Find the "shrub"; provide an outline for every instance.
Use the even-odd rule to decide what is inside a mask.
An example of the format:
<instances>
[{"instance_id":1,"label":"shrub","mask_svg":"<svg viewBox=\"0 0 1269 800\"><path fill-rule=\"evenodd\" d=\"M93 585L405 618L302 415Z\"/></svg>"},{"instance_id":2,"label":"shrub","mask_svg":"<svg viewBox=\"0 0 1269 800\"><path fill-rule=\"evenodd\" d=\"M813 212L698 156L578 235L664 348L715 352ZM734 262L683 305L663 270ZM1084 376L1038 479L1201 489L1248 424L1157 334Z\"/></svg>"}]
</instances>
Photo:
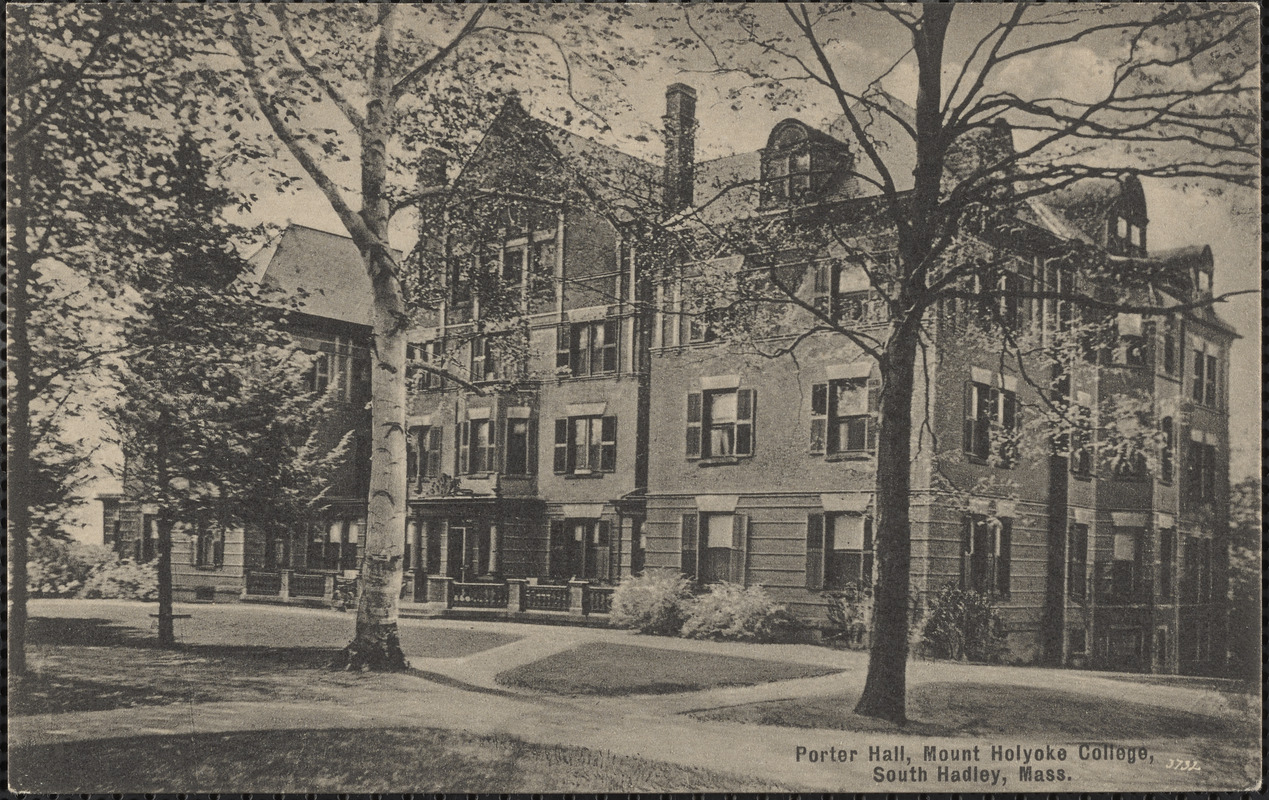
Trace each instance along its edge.
<instances>
[{"instance_id":1,"label":"shrub","mask_svg":"<svg viewBox=\"0 0 1269 800\"><path fill-rule=\"evenodd\" d=\"M685 606L686 618L680 633L686 638L732 640L758 642L779 641L790 637L798 627L796 621L783 606L775 603L767 592L759 586L747 588L734 584L722 583L710 587L709 593L693 599Z\"/></svg>"},{"instance_id":2,"label":"shrub","mask_svg":"<svg viewBox=\"0 0 1269 800\"><path fill-rule=\"evenodd\" d=\"M1002 621L991 596L981 593L963 590L955 586L947 586L935 596L921 621L922 648L928 657L980 661L998 661L1005 650L1005 639Z\"/></svg>"},{"instance_id":3,"label":"shrub","mask_svg":"<svg viewBox=\"0 0 1269 800\"><path fill-rule=\"evenodd\" d=\"M609 622L616 627L633 629L645 634L668 635L677 635L684 622L683 605L691 596L691 584L680 575L671 573L657 573L626 579L619 584L613 595Z\"/></svg>"},{"instance_id":4,"label":"shrub","mask_svg":"<svg viewBox=\"0 0 1269 800\"><path fill-rule=\"evenodd\" d=\"M841 590L827 595L828 607L827 611L829 623L825 631L827 639L851 645L863 645L872 623L873 601L873 592L870 586L857 586L852 583Z\"/></svg>"},{"instance_id":5,"label":"shrub","mask_svg":"<svg viewBox=\"0 0 1269 800\"><path fill-rule=\"evenodd\" d=\"M28 586L33 597L54 598L74 597L83 587L90 573L98 566L114 561L115 557L110 549L78 542L41 539L32 540L31 558L28 564Z\"/></svg>"},{"instance_id":6,"label":"shrub","mask_svg":"<svg viewBox=\"0 0 1269 800\"><path fill-rule=\"evenodd\" d=\"M157 600L157 571L154 563L138 564L128 559L99 564L88 576L79 596L86 598L121 599L148 601Z\"/></svg>"}]
</instances>

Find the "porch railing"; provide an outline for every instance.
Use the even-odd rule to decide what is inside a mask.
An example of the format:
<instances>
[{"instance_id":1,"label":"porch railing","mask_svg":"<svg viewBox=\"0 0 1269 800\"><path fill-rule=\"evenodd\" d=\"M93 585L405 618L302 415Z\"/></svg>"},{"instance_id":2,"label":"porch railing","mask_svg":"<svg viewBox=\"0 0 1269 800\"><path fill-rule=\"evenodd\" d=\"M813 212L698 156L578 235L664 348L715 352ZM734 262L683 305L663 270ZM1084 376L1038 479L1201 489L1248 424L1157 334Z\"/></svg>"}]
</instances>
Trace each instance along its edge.
<instances>
[{"instance_id":1,"label":"porch railing","mask_svg":"<svg viewBox=\"0 0 1269 800\"><path fill-rule=\"evenodd\" d=\"M615 590L611 588L592 587L587 587L584 596L584 608L586 614L609 614L611 611L613 594Z\"/></svg>"},{"instance_id":2,"label":"porch railing","mask_svg":"<svg viewBox=\"0 0 1269 800\"><path fill-rule=\"evenodd\" d=\"M525 586L523 590L524 596L524 609L530 611L549 611L568 612L570 605L570 590L568 586Z\"/></svg>"},{"instance_id":3,"label":"porch railing","mask_svg":"<svg viewBox=\"0 0 1269 800\"><path fill-rule=\"evenodd\" d=\"M325 575L321 574L299 573L293 573L290 578L290 595L299 597L320 598L325 597L327 580Z\"/></svg>"},{"instance_id":4,"label":"porch railing","mask_svg":"<svg viewBox=\"0 0 1269 800\"><path fill-rule=\"evenodd\" d=\"M276 596L281 594L282 586L282 574L275 572L262 572L248 571L245 576L245 586L247 594L261 596Z\"/></svg>"},{"instance_id":5,"label":"porch railing","mask_svg":"<svg viewBox=\"0 0 1269 800\"><path fill-rule=\"evenodd\" d=\"M463 583L455 582L452 587L451 606L457 608L493 608L504 609L507 604L507 585L503 583Z\"/></svg>"}]
</instances>

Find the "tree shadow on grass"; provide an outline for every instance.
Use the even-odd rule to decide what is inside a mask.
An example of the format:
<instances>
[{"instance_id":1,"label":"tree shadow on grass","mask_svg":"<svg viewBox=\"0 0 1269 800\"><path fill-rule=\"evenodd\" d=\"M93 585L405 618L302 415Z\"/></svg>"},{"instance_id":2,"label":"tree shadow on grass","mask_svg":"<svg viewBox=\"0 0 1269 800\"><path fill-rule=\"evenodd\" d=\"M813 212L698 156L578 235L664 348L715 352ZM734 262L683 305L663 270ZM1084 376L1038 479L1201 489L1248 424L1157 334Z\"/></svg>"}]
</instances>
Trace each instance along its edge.
<instances>
[{"instance_id":1,"label":"tree shadow on grass","mask_svg":"<svg viewBox=\"0 0 1269 800\"><path fill-rule=\"evenodd\" d=\"M944 682L915 686L908 693L908 723L902 727L852 713L860 695L848 693L740 705L689 712L698 719L806 728L836 729L863 732L901 732L924 736L971 737L1035 736L1050 739L1095 739L1122 740L1203 737L1240 739L1252 734L1240 720L1206 715L1140 703L1037 687Z\"/></svg>"}]
</instances>

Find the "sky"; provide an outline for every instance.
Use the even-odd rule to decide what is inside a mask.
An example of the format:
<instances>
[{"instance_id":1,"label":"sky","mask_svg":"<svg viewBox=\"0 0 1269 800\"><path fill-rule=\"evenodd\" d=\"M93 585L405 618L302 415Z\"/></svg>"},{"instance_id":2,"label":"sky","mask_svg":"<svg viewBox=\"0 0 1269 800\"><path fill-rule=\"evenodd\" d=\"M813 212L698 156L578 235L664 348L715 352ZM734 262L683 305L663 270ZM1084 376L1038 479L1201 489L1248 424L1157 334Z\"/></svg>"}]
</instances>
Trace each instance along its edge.
<instances>
[{"instance_id":1,"label":"sky","mask_svg":"<svg viewBox=\"0 0 1269 800\"><path fill-rule=\"evenodd\" d=\"M706 33L728 31L711 9L700 7L631 6L631 16L618 26L622 44L645 55L619 75L589 82L586 70L574 71L578 97L598 96L596 106L607 109L601 121L568 102L556 84L527 81L515 87L529 111L562 125L561 109L574 111L572 130L657 163L661 156L660 132L665 86L679 81L698 90L697 160L763 148L773 124L790 115L818 126L839 115L830 93L805 82L788 81L786 87L798 89L776 104L742 90L749 80L733 71L719 69L705 48L654 46L671 32L691 38L677 16L687 12L696 30ZM1215 292L1256 290L1220 306L1217 312L1244 335L1232 350L1230 384L1232 432L1261 429L1259 336L1260 312L1260 202L1258 190L1228 188L1216 194L1148 180L1144 182L1149 212L1149 241L1152 251L1193 244L1210 244L1215 257ZM823 23L825 50L848 89L859 91L880 75L884 90L912 105L916 94L916 67L903 29L887 14L870 8ZM1092 99L1109 84L1117 43L1109 37L1093 37L1057 51L1021 58L1002 70L988 89L1005 88L1031 96ZM250 218L281 225L290 221L341 233L342 226L322 194L305 180L295 192L282 195L264 194ZM1008 5L973 4L956 8L944 53L945 90L954 81L967 54L982 35L1012 11ZM1260 436L1234 436L1231 471L1233 479L1259 471ZM781 34L792 30L785 9L772 5L752 8L762 33ZM394 227L393 246L409 247L412 237L408 222ZM336 176L350 184L356 177L355 161L335 168ZM674 14L675 29L648 25L654 15ZM93 510L85 524L84 537L100 536L99 515L93 530ZM618 91L623 102L603 104L602 94ZM593 13L594 6L567 6L576 14ZM96 488L111 489L108 481Z\"/></svg>"}]
</instances>

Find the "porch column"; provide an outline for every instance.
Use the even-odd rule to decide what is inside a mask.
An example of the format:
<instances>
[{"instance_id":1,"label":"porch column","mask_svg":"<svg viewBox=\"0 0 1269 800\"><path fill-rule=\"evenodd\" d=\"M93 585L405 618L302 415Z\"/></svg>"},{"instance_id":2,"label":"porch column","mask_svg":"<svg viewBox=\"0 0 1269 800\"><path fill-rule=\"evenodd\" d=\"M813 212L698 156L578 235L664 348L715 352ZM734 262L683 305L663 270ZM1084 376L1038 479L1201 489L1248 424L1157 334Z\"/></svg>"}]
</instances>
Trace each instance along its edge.
<instances>
[{"instance_id":1,"label":"porch column","mask_svg":"<svg viewBox=\"0 0 1269 800\"><path fill-rule=\"evenodd\" d=\"M499 565L499 554L498 523L491 522L489 526L489 548L488 571L490 574L494 574L498 571Z\"/></svg>"},{"instance_id":2,"label":"porch column","mask_svg":"<svg viewBox=\"0 0 1269 800\"><path fill-rule=\"evenodd\" d=\"M287 601L290 597L290 592L289 587L291 574L291 570L285 569L280 571L280 597L283 601Z\"/></svg>"},{"instance_id":3,"label":"porch column","mask_svg":"<svg viewBox=\"0 0 1269 800\"><path fill-rule=\"evenodd\" d=\"M439 543L439 570L438 574L441 576L449 576L449 559L448 555L449 541L448 529L449 524L447 519L442 519L432 529L439 528L438 535L440 536Z\"/></svg>"}]
</instances>

